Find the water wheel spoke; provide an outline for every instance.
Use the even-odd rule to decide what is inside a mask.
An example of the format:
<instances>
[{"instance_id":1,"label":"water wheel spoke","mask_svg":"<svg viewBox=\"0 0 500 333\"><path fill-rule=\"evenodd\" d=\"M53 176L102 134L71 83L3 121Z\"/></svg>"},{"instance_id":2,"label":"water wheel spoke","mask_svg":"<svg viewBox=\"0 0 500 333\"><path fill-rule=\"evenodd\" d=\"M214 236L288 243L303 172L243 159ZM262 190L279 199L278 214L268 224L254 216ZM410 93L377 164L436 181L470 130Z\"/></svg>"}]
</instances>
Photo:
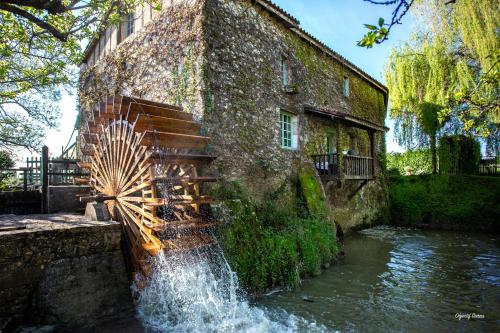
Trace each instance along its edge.
<instances>
[{"instance_id":1,"label":"water wheel spoke","mask_svg":"<svg viewBox=\"0 0 500 333\"><path fill-rule=\"evenodd\" d=\"M91 176L80 181L89 183L96 191L116 199L105 201L114 218L121 221L131 241L133 255L143 266L145 255L140 253L139 248L153 256L165 248L172 250L185 250L214 242L213 238L203 235L192 235L187 237L177 234L178 229L188 233L198 233L218 224L212 221L204 221L200 212L200 205L214 202L211 198L201 195L200 183L217 181L216 177L199 177L197 168L213 161L214 157L206 154L193 153L193 149L206 149L209 138L198 134L202 126L193 120L193 115L183 112L180 108L154 102L121 96L111 96L104 99L92 112L85 126L87 130L82 136L86 143L80 151L90 162L79 163L80 167L90 169ZM173 233L178 237L171 239Z\"/></svg>"}]
</instances>

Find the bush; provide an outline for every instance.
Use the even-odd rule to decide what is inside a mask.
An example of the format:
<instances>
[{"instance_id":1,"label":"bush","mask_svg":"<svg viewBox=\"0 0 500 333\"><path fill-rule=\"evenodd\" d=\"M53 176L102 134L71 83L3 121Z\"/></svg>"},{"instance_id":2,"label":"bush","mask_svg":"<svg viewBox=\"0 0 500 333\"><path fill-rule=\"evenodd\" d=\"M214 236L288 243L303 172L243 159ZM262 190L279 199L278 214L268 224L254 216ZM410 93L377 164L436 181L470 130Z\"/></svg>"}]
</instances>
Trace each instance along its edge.
<instances>
[{"instance_id":1,"label":"bush","mask_svg":"<svg viewBox=\"0 0 500 333\"><path fill-rule=\"evenodd\" d=\"M427 225L444 229L483 230L500 231L498 219L500 215L500 178L494 177L483 177L466 175L454 176L432 175L392 178L389 185L391 204L391 223L398 225L413 226Z\"/></svg>"},{"instance_id":2,"label":"bush","mask_svg":"<svg viewBox=\"0 0 500 333\"><path fill-rule=\"evenodd\" d=\"M440 174L477 174L479 169L480 155L480 147L478 142L471 137L460 135L454 136L445 136L440 139L439 148L439 170Z\"/></svg>"},{"instance_id":3,"label":"bush","mask_svg":"<svg viewBox=\"0 0 500 333\"><path fill-rule=\"evenodd\" d=\"M258 293L277 286L286 286L292 288L298 285L301 276L310 276L320 273L322 264L331 262L338 252L338 248L334 226L326 220L315 217L310 214L306 217L300 217L296 209L287 209L276 205L276 201L266 200L262 203L253 202L238 183L223 183L216 191L217 195L224 200L231 213L231 223L221 229L222 244L226 254L233 268L237 273L242 284L253 293Z\"/></svg>"},{"instance_id":4,"label":"bush","mask_svg":"<svg viewBox=\"0 0 500 333\"><path fill-rule=\"evenodd\" d=\"M401 153L387 153L387 169L389 175L426 174L432 173L432 169L431 154L430 150L426 149L420 149L411 151L411 150Z\"/></svg>"},{"instance_id":5,"label":"bush","mask_svg":"<svg viewBox=\"0 0 500 333\"><path fill-rule=\"evenodd\" d=\"M15 172L1 172L0 170L0 190L5 190L9 189L12 185L11 183L12 183L17 180L15 176ZM14 160L12 156L9 152L4 150L0 150L0 169L8 169L13 168L15 164Z\"/></svg>"}]
</instances>

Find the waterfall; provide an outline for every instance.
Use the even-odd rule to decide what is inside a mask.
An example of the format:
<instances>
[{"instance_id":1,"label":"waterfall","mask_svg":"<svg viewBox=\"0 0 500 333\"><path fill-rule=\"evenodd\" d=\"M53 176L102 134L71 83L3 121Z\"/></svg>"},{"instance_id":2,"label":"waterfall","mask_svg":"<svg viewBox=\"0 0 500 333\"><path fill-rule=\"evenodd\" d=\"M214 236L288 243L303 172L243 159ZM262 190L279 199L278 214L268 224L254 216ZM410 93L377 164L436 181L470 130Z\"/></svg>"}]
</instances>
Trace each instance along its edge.
<instances>
[{"instance_id":1,"label":"waterfall","mask_svg":"<svg viewBox=\"0 0 500 333\"><path fill-rule=\"evenodd\" d=\"M268 332L326 331L324 329L303 319L282 311L272 311L249 304L240 291L236 274L232 271L220 247L215 245L209 250L198 250L170 255L161 254L154 258L153 273L144 289L138 290L137 309L139 318L148 331L159 332Z\"/></svg>"}]
</instances>

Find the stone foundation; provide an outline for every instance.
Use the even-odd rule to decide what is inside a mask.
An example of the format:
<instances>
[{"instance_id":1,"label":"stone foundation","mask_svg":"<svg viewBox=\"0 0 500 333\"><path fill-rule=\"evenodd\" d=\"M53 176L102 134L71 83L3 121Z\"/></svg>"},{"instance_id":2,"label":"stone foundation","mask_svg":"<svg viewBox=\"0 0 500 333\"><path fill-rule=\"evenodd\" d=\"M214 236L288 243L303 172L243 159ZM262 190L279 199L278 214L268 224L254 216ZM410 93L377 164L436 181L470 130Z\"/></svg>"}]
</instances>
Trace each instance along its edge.
<instances>
[{"instance_id":1,"label":"stone foundation","mask_svg":"<svg viewBox=\"0 0 500 333\"><path fill-rule=\"evenodd\" d=\"M89 222L79 215L58 215L0 216L0 321L10 321L11 325L31 323L36 324L53 324L63 331L76 327L93 327L114 318L133 316L133 305L130 293L128 276L121 250L121 226L115 222Z\"/></svg>"}]
</instances>

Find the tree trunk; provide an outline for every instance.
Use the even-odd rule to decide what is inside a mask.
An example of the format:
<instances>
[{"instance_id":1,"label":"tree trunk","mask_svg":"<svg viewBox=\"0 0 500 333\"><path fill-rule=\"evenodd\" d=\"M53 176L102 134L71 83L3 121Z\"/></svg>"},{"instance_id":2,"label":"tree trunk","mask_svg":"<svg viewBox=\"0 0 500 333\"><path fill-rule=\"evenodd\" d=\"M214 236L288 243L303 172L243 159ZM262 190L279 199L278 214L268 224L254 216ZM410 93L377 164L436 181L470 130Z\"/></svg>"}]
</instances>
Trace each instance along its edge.
<instances>
[{"instance_id":1,"label":"tree trunk","mask_svg":"<svg viewBox=\"0 0 500 333\"><path fill-rule=\"evenodd\" d=\"M431 162L432 166L432 172L433 174L437 174L437 156L436 139L436 135L434 134L432 135L430 135L431 155L431 159L432 158Z\"/></svg>"}]
</instances>

